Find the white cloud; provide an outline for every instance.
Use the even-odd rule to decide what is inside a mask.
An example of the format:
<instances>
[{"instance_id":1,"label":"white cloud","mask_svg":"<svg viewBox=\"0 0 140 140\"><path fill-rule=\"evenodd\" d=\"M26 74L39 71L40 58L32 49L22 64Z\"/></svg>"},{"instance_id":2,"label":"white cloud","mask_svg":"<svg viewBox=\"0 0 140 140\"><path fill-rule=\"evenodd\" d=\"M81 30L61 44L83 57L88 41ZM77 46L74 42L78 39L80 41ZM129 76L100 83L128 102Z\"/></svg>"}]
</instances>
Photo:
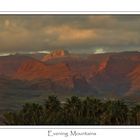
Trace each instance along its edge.
<instances>
[{"instance_id":1,"label":"white cloud","mask_svg":"<svg viewBox=\"0 0 140 140\"><path fill-rule=\"evenodd\" d=\"M102 48L97 48L94 53L96 54L105 53L104 49Z\"/></svg>"}]
</instances>

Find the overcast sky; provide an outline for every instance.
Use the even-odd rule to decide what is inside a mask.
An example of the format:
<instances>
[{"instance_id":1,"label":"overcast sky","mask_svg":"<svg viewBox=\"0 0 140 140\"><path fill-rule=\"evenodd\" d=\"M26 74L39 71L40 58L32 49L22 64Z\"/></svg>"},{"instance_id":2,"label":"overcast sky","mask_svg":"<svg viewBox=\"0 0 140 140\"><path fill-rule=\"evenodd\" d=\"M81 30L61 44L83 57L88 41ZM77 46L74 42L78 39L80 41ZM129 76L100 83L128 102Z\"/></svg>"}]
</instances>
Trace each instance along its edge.
<instances>
[{"instance_id":1,"label":"overcast sky","mask_svg":"<svg viewBox=\"0 0 140 140\"><path fill-rule=\"evenodd\" d=\"M8 16L4 15L0 15L0 53L19 52L45 51L46 50L62 49L69 50L75 52L94 52L98 53L103 52L129 51L140 51L140 15L108 15L42 15L44 16L38 15L39 16L25 15L16 16L10 15Z\"/></svg>"}]
</instances>

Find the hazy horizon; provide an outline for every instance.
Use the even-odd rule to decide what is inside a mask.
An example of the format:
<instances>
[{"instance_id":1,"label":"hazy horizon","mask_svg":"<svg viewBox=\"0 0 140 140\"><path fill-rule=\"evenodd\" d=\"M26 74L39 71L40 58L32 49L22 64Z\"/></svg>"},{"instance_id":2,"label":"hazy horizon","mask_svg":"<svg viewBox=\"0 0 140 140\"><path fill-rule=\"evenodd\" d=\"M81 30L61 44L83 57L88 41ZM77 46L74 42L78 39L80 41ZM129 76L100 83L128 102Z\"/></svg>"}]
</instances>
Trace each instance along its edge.
<instances>
[{"instance_id":1,"label":"hazy horizon","mask_svg":"<svg viewBox=\"0 0 140 140\"><path fill-rule=\"evenodd\" d=\"M49 54L54 51L58 51L60 49L55 49L57 50L47 51L41 51L27 52L18 52L4 53L0 53L0 56L7 56L19 54L20 55L36 54ZM78 52L80 53L76 52L68 52L71 54L103 54L107 53L105 54L110 53L117 53L130 52L138 52L139 54L140 51L122 51L112 52L114 51L110 52L100 52L100 49L98 52L98 50L95 52L89 52L83 53L85 52ZM68 51L67 49L66 51Z\"/></svg>"}]
</instances>

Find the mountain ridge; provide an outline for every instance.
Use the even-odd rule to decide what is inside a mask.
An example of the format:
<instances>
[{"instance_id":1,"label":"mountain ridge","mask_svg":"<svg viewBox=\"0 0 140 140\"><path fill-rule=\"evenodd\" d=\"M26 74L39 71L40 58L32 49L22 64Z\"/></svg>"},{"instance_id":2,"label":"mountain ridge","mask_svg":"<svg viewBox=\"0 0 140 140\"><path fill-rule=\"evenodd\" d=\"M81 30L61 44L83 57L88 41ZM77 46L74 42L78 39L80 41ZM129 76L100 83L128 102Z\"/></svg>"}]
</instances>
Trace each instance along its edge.
<instances>
[{"instance_id":1,"label":"mountain ridge","mask_svg":"<svg viewBox=\"0 0 140 140\"><path fill-rule=\"evenodd\" d=\"M62 92L66 91L73 92L77 92L82 95L85 91L85 95L89 93L92 95L98 95L106 97L106 96L113 95L120 97L128 96L132 95L136 96L140 96L140 52L128 52L114 53L96 54L80 55L72 54L65 52L58 51L54 53L59 56L54 55L50 58L45 60L39 59L34 58L30 56L16 55L10 56L0 57L0 75L9 77L9 79L24 81L26 83L28 83L30 88L30 84L34 81L38 81L36 87L39 87L46 90L45 85L50 90L51 90L56 88L56 92ZM43 80L44 78L44 84Z\"/></svg>"}]
</instances>

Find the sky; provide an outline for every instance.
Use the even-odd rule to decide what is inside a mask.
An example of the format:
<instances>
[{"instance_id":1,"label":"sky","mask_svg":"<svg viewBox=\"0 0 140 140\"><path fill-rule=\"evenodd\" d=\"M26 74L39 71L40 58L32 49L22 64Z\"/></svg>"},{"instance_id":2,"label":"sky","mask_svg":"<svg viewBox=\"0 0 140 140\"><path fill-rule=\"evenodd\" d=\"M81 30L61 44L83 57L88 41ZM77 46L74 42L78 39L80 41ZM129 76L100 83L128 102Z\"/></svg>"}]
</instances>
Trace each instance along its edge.
<instances>
[{"instance_id":1,"label":"sky","mask_svg":"<svg viewBox=\"0 0 140 140\"><path fill-rule=\"evenodd\" d=\"M132 51L140 51L140 15L0 15L0 54L3 55L10 53L20 52L24 53L41 52L47 52L53 50L59 49L63 49L78 53L102 53L109 52Z\"/></svg>"}]
</instances>

